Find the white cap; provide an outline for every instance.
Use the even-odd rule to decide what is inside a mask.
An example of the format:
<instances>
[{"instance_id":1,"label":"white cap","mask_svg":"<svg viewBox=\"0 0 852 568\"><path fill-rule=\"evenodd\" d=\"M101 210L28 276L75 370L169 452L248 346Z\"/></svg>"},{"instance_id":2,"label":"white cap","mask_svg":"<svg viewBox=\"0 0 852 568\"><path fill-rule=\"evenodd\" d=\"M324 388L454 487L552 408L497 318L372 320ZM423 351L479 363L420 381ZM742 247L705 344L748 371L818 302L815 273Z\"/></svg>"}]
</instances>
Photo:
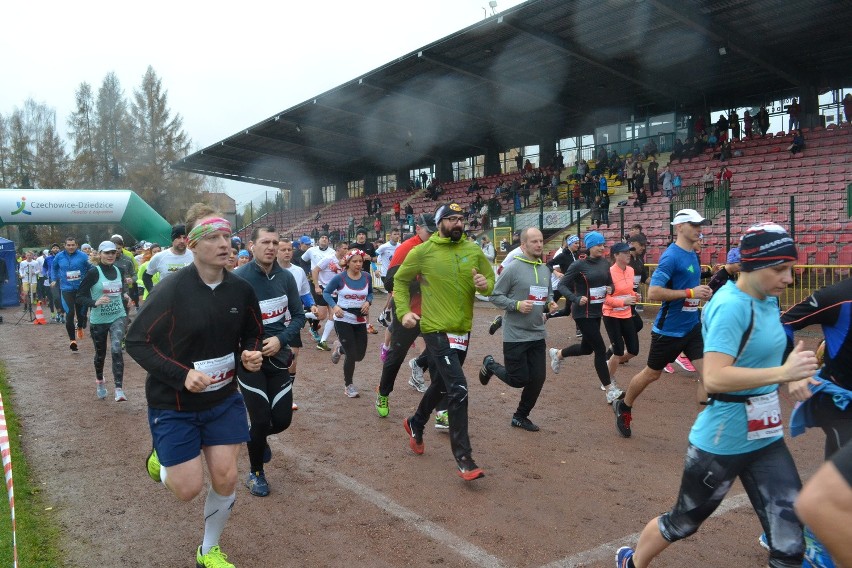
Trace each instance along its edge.
<instances>
[{"instance_id":1,"label":"white cap","mask_svg":"<svg viewBox=\"0 0 852 568\"><path fill-rule=\"evenodd\" d=\"M676 225L684 223L693 223L703 225L710 225L712 222L701 216L698 212L693 209L683 209L678 211L675 215L671 225Z\"/></svg>"},{"instance_id":2,"label":"white cap","mask_svg":"<svg viewBox=\"0 0 852 568\"><path fill-rule=\"evenodd\" d=\"M98 252L116 251L117 249L115 244L110 240L101 242L98 248Z\"/></svg>"}]
</instances>

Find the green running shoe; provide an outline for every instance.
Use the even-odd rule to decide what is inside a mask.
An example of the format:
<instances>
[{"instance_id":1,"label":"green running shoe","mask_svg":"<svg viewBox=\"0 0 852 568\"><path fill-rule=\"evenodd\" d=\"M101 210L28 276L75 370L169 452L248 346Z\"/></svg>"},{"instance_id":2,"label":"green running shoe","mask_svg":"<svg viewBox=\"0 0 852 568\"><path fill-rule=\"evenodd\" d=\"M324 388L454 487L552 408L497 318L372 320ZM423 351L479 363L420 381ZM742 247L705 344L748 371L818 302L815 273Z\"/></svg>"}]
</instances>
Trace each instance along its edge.
<instances>
[{"instance_id":1,"label":"green running shoe","mask_svg":"<svg viewBox=\"0 0 852 568\"><path fill-rule=\"evenodd\" d=\"M147 472L150 478L159 484L161 482L161 478L160 473L161 466L155 449L152 449L146 461L146 466Z\"/></svg>"},{"instance_id":2,"label":"green running shoe","mask_svg":"<svg viewBox=\"0 0 852 568\"><path fill-rule=\"evenodd\" d=\"M387 417L389 413L389 397L378 394L377 395L375 406L377 412L380 417Z\"/></svg>"},{"instance_id":3,"label":"green running shoe","mask_svg":"<svg viewBox=\"0 0 852 568\"><path fill-rule=\"evenodd\" d=\"M223 553L218 545L215 545L209 550L207 554L203 555L201 553L201 546L198 547L196 557L196 568L235 568L235 565L227 561L227 555Z\"/></svg>"}]
</instances>

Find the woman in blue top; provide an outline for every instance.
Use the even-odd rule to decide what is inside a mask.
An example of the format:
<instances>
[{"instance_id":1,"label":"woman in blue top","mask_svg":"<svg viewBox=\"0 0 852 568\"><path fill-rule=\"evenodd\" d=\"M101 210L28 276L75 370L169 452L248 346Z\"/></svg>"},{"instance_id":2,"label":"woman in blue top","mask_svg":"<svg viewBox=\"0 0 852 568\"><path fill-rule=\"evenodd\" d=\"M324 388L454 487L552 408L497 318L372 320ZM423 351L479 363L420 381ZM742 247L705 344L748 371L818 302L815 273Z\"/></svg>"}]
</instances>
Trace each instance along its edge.
<instances>
[{"instance_id":1,"label":"woman in blue top","mask_svg":"<svg viewBox=\"0 0 852 568\"><path fill-rule=\"evenodd\" d=\"M616 561L619 568L643 568L672 543L693 534L720 504L736 479L740 479L767 535L770 567L802 567L804 549L802 527L793 510L793 504L802 486L795 465L783 439L783 427L778 399L778 384L812 377L817 370L816 356L799 343L782 365L786 336L780 321L777 298L792 281L791 270L797 256L796 247L787 232L778 225L768 223L750 227L740 243L742 274L736 283L729 281L710 301L703 316L704 352L704 386L709 395L708 405L698 416L691 430L679 496L673 509L649 522L642 532L635 550L626 546L618 550Z\"/></svg>"},{"instance_id":2,"label":"woman in blue top","mask_svg":"<svg viewBox=\"0 0 852 568\"><path fill-rule=\"evenodd\" d=\"M364 262L370 262L367 254L357 249L350 249L340 264L345 272L335 275L323 290L323 296L333 314L334 328L339 339L332 354L332 363L337 364L344 353L344 371L345 393L350 398L358 398L359 394L353 383L355 363L362 360L366 354L367 342L367 331L366 326L373 297L372 282L370 275L362 270Z\"/></svg>"}]
</instances>

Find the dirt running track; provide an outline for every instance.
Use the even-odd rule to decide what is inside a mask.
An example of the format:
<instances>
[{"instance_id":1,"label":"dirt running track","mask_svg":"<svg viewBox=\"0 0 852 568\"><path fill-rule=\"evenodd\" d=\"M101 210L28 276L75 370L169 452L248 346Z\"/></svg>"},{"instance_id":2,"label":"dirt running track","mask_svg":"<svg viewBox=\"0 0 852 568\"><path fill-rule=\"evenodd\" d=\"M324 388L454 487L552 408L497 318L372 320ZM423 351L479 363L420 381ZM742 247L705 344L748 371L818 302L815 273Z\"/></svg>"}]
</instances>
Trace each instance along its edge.
<instances>
[{"instance_id":1,"label":"dirt running track","mask_svg":"<svg viewBox=\"0 0 852 568\"><path fill-rule=\"evenodd\" d=\"M456 476L447 434L427 428L424 456L411 454L401 423L420 399L407 384L407 367L400 372L387 420L378 418L372 405L380 371L378 349L381 335L371 336L367 359L356 367L355 383L363 396L350 400L343 395L342 367L332 365L328 353L317 351L305 330L295 393L300 407L289 430L270 439L274 457L266 472L273 492L266 498L255 498L240 484L234 511L220 544L239 568L291 567L509 567L612 566L616 547L633 543L646 522L672 505L678 488L688 429L697 411L695 378L680 370L651 386L636 405L631 440L617 435L612 411L605 403L589 357L576 360L557 375L550 372L532 419L543 428L536 434L509 427L520 394L496 380L482 387L475 376L483 356L492 352L501 361L501 336L489 337L486 327L496 312L488 303L477 306L471 351L465 367L470 383L470 430L475 459L488 476L468 484ZM69 352L63 326L13 325L19 312L6 308L0 331L0 358L6 363L23 429L23 446L36 477L64 529L67 566L104 568L133 566L194 567L194 550L201 540L203 497L185 505L147 477L143 464L150 447L142 370L127 357L125 384L129 402L119 403L95 399L91 343L87 335L77 356ZM719 512L693 537L668 549L658 566L765 567L767 555L756 544L761 528L737 484ZM822 433L810 432L790 443L803 478L809 477L821 462ZM575 342L573 321L563 318L549 322L550 344ZM644 363L650 333L646 320L640 358L621 368L618 378L623 385ZM249 470L245 450L239 463L241 481Z\"/></svg>"}]
</instances>

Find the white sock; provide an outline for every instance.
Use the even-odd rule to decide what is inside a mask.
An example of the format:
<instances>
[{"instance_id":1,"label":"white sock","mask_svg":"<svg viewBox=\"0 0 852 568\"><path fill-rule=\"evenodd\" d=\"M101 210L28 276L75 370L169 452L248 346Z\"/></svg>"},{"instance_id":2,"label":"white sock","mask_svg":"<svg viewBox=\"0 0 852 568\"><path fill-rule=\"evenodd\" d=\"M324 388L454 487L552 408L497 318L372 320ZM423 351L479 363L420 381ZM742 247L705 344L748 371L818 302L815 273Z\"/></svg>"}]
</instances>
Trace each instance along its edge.
<instances>
[{"instance_id":1,"label":"white sock","mask_svg":"<svg viewBox=\"0 0 852 568\"><path fill-rule=\"evenodd\" d=\"M167 473L167 468L161 465L160 468L160 478L163 485L167 487L166 483Z\"/></svg>"},{"instance_id":2,"label":"white sock","mask_svg":"<svg viewBox=\"0 0 852 568\"><path fill-rule=\"evenodd\" d=\"M325 324L321 338L321 342L326 342L328 338L333 330L334 324L333 320L327 319Z\"/></svg>"},{"instance_id":3,"label":"white sock","mask_svg":"<svg viewBox=\"0 0 852 568\"><path fill-rule=\"evenodd\" d=\"M201 551L202 555L207 554L212 547L219 544L219 540L232 509L235 501L235 492L227 496L222 496L216 493L212 487L209 487L205 502L204 510L205 520L205 531Z\"/></svg>"}]
</instances>

